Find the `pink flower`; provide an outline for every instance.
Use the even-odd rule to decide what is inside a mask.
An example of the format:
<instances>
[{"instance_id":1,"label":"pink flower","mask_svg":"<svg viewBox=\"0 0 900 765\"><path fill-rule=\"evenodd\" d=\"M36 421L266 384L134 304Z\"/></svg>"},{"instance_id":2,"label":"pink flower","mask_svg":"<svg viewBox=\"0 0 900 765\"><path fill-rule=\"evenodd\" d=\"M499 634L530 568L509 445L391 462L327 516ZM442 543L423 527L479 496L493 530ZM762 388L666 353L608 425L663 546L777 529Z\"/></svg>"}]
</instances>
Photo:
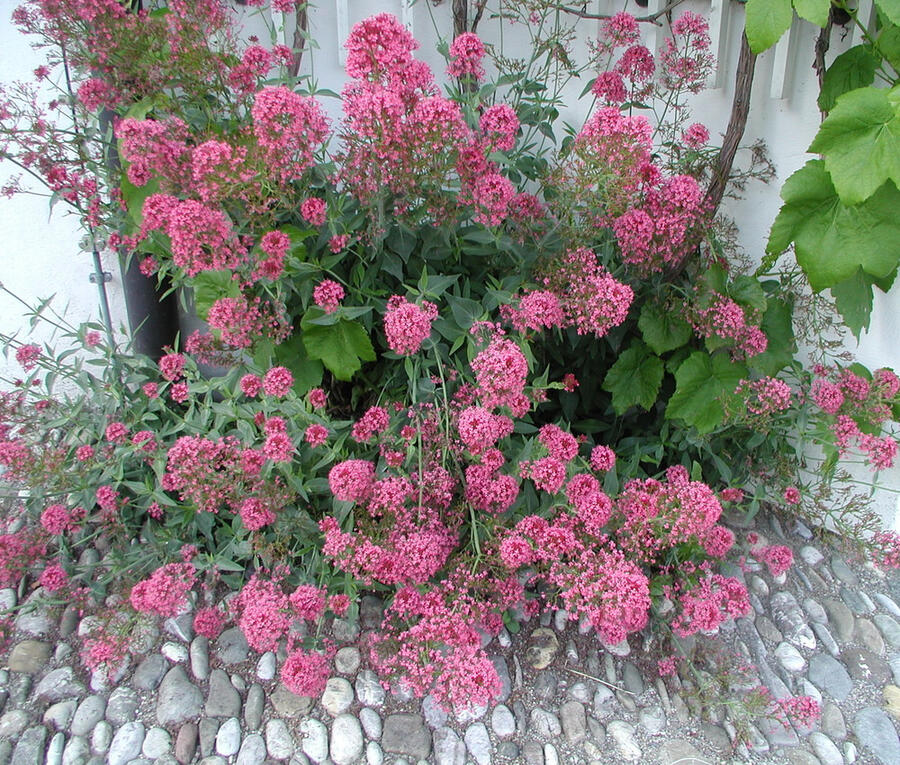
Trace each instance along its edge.
<instances>
[{"instance_id":1,"label":"pink flower","mask_svg":"<svg viewBox=\"0 0 900 765\"><path fill-rule=\"evenodd\" d=\"M45 568L39 579L40 585L49 592L55 592L65 587L68 583L68 576L60 564L54 564Z\"/></svg>"},{"instance_id":2,"label":"pink flower","mask_svg":"<svg viewBox=\"0 0 900 765\"><path fill-rule=\"evenodd\" d=\"M327 217L327 210L325 201L319 198L312 197L306 199L301 205L300 211L303 218L313 226L322 226L326 223Z\"/></svg>"},{"instance_id":3,"label":"pink flower","mask_svg":"<svg viewBox=\"0 0 900 765\"><path fill-rule=\"evenodd\" d=\"M188 384L185 382L179 382L172 385L169 391L170 398L177 403L184 403L189 397L190 393Z\"/></svg>"},{"instance_id":4,"label":"pink flower","mask_svg":"<svg viewBox=\"0 0 900 765\"><path fill-rule=\"evenodd\" d=\"M310 405L317 409L323 409L326 405L327 399L327 395L323 389L319 388L311 389L308 394Z\"/></svg>"},{"instance_id":5,"label":"pink flower","mask_svg":"<svg viewBox=\"0 0 900 765\"><path fill-rule=\"evenodd\" d=\"M123 443L128 434L128 428L123 423L117 422L113 422L108 425L105 432L106 439L113 443Z\"/></svg>"},{"instance_id":6,"label":"pink flower","mask_svg":"<svg viewBox=\"0 0 900 765\"><path fill-rule=\"evenodd\" d=\"M370 462L365 460L351 459L339 463L332 467L329 473L328 480L331 491L338 500L359 502L368 499L372 491L374 480L374 465Z\"/></svg>"},{"instance_id":7,"label":"pink flower","mask_svg":"<svg viewBox=\"0 0 900 765\"><path fill-rule=\"evenodd\" d=\"M346 248L350 240L350 236L347 234L333 235L329 241L329 249L335 254L339 253Z\"/></svg>"},{"instance_id":8,"label":"pink flower","mask_svg":"<svg viewBox=\"0 0 900 765\"><path fill-rule=\"evenodd\" d=\"M291 605L299 618L311 621L316 621L324 612L326 603L324 591L312 585L300 585L296 589L289 597Z\"/></svg>"},{"instance_id":9,"label":"pink flower","mask_svg":"<svg viewBox=\"0 0 900 765\"><path fill-rule=\"evenodd\" d=\"M84 444L76 448L76 457L80 462L85 462L93 458L94 454L94 450L92 446Z\"/></svg>"},{"instance_id":10,"label":"pink flower","mask_svg":"<svg viewBox=\"0 0 900 765\"><path fill-rule=\"evenodd\" d=\"M42 512L40 520L42 526L50 533L56 535L60 535L73 528L73 520L67 508L61 504L52 504Z\"/></svg>"},{"instance_id":11,"label":"pink flower","mask_svg":"<svg viewBox=\"0 0 900 765\"><path fill-rule=\"evenodd\" d=\"M332 280L323 280L313 289L313 301L327 314L335 313L345 295L345 291L342 285Z\"/></svg>"},{"instance_id":12,"label":"pink flower","mask_svg":"<svg viewBox=\"0 0 900 765\"><path fill-rule=\"evenodd\" d=\"M485 53L484 45L476 33L466 32L455 38L449 49L450 59L447 71L450 76L459 78L470 76L477 80L483 78L485 73L482 64Z\"/></svg>"},{"instance_id":13,"label":"pink flower","mask_svg":"<svg viewBox=\"0 0 900 765\"><path fill-rule=\"evenodd\" d=\"M262 384L264 392L269 396L276 398L281 398L287 396L291 389L294 383L293 375L286 367L272 367L264 376Z\"/></svg>"},{"instance_id":14,"label":"pink flower","mask_svg":"<svg viewBox=\"0 0 900 765\"><path fill-rule=\"evenodd\" d=\"M702 123L692 123L685 131L682 137L682 142L687 146L691 148L698 148L706 144L709 139L709 131Z\"/></svg>"},{"instance_id":15,"label":"pink flower","mask_svg":"<svg viewBox=\"0 0 900 765\"><path fill-rule=\"evenodd\" d=\"M92 348L96 347L101 343L102 339L101 333L97 331L88 331L85 338L85 343L87 347Z\"/></svg>"},{"instance_id":16,"label":"pink flower","mask_svg":"<svg viewBox=\"0 0 900 765\"><path fill-rule=\"evenodd\" d=\"M193 626L196 633L211 640L217 638L222 631L225 623L225 618L221 611L218 607L204 607L197 610L193 622Z\"/></svg>"},{"instance_id":17,"label":"pink flower","mask_svg":"<svg viewBox=\"0 0 900 765\"><path fill-rule=\"evenodd\" d=\"M767 566L772 576L776 577L787 571L791 566L793 562L793 552L789 547L783 546L769 546L755 552L754 555L762 560Z\"/></svg>"},{"instance_id":18,"label":"pink flower","mask_svg":"<svg viewBox=\"0 0 900 765\"><path fill-rule=\"evenodd\" d=\"M304 435L304 440L315 448L327 442L328 436L328 430L324 425L314 424L307 428Z\"/></svg>"},{"instance_id":19,"label":"pink flower","mask_svg":"<svg viewBox=\"0 0 900 765\"><path fill-rule=\"evenodd\" d=\"M262 381L256 374L247 374L242 376L239 385L242 392L245 395L252 398L257 396L262 389Z\"/></svg>"},{"instance_id":20,"label":"pink flower","mask_svg":"<svg viewBox=\"0 0 900 765\"><path fill-rule=\"evenodd\" d=\"M490 146L497 150L508 151L514 147L517 133L520 126L519 120L514 110L506 104L498 104L489 107L485 110L480 119L480 127Z\"/></svg>"},{"instance_id":21,"label":"pink flower","mask_svg":"<svg viewBox=\"0 0 900 765\"><path fill-rule=\"evenodd\" d=\"M622 76L618 72L612 71L607 71L599 74L594 83L591 89L594 95L599 99L609 104L621 104L627 99L627 93Z\"/></svg>"},{"instance_id":22,"label":"pink flower","mask_svg":"<svg viewBox=\"0 0 900 765\"><path fill-rule=\"evenodd\" d=\"M182 354L178 353L169 353L161 358L159 362L160 375L165 379L173 382L177 380L182 376L186 360Z\"/></svg>"},{"instance_id":23,"label":"pink flower","mask_svg":"<svg viewBox=\"0 0 900 765\"><path fill-rule=\"evenodd\" d=\"M259 499L255 497L249 497L241 504L239 512L242 521L245 527L251 531L256 531L272 523L276 520L276 516L268 506Z\"/></svg>"},{"instance_id":24,"label":"pink flower","mask_svg":"<svg viewBox=\"0 0 900 765\"><path fill-rule=\"evenodd\" d=\"M615 452L609 447L604 445L598 445L593 448L591 452L590 462L593 469L598 472L605 472L610 470L614 467L616 460Z\"/></svg>"},{"instance_id":25,"label":"pink flower","mask_svg":"<svg viewBox=\"0 0 900 765\"><path fill-rule=\"evenodd\" d=\"M16 359L25 371L31 371L36 365L37 360L41 355L41 350L39 346L34 344L20 346L16 351Z\"/></svg>"},{"instance_id":26,"label":"pink flower","mask_svg":"<svg viewBox=\"0 0 900 765\"><path fill-rule=\"evenodd\" d=\"M791 486L791 487L786 488L783 495L785 502L795 505L799 503L801 499L801 495L799 490L795 487Z\"/></svg>"},{"instance_id":27,"label":"pink flower","mask_svg":"<svg viewBox=\"0 0 900 765\"><path fill-rule=\"evenodd\" d=\"M158 389L158 384L154 382L147 382L142 387L142 391L148 399L157 399L159 394Z\"/></svg>"},{"instance_id":28,"label":"pink flower","mask_svg":"<svg viewBox=\"0 0 900 765\"><path fill-rule=\"evenodd\" d=\"M282 668L281 673L282 682L291 692L301 696L317 697L324 691L330 672L330 663L327 657L320 653L298 649L289 655Z\"/></svg>"},{"instance_id":29,"label":"pink flower","mask_svg":"<svg viewBox=\"0 0 900 765\"><path fill-rule=\"evenodd\" d=\"M130 596L130 601L135 610L146 613L153 613L160 616L169 617L178 615L187 603L187 597L195 582L196 572L192 565L184 563L170 563L158 569L147 579L140 582L133 587Z\"/></svg>"},{"instance_id":30,"label":"pink flower","mask_svg":"<svg viewBox=\"0 0 900 765\"><path fill-rule=\"evenodd\" d=\"M384 320L384 327L388 344L392 351L400 355L412 355L418 351L423 341L430 336L432 321L437 318L438 310L435 305L427 301L422 301L421 306L407 302L406 297L395 295L389 299Z\"/></svg>"},{"instance_id":31,"label":"pink flower","mask_svg":"<svg viewBox=\"0 0 900 765\"><path fill-rule=\"evenodd\" d=\"M351 77L362 80L379 80L395 72L403 70L412 60L411 52L417 48L418 44L403 24L393 14L381 13L365 19L354 25L345 44L347 50L346 67L347 74Z\"/></svg>"}]
</instances>

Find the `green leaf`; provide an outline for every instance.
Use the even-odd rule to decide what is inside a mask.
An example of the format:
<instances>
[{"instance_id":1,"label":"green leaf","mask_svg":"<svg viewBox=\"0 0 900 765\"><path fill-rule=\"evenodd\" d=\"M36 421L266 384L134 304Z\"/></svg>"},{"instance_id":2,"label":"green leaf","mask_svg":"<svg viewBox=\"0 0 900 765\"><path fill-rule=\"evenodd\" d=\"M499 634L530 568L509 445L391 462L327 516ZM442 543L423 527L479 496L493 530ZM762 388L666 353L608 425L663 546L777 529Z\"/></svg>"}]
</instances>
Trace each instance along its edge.
<instances>
[{"instance_id":1,"label":"green leaf","mask_svg":"<svg viewBox=\"0 0 900 765\"><path fill-rule=\"evenodd\" d=\"M900 73L900 27L891 25L886 27L882 30L877 38L876 43L879 50L895 69Z\"/></svg>"},{"instance_id":2,"label":"green leaf","mask_svg":"<svg viewBox=\"0 0 900 765\"><path fill-rule=\"evenodd\" d=\"M601 387L612 394L612 405L616 413L620 415L632 406L637 405L646 410L650 409L655 403L664 372L662 360L651 354L647 346L639 341L635 341L627 350L620 354L616 361L609 369Z\"/></svg>"},{"instance_id":3,"label":"green leaf","mask_svg":"<svg viewBox=\"0 0 900 765\"><path fill-rule=\"evenodd\" d=\"M875 0L875 4L884 15L896 26L900 26L900 0Z\"/></svg>"},{"instance_id":4,"label":"green leaf","mask_svg":"<svg viewBox=\"0 0 900 765\"><path fill-rule=\"evenodd\" d=\"M836 307L847 326L858 340L862 329L868 329L873 302L872 279L860 268L850 278L831 287L831 292L835 299Z\"/></svg>"},{"instance_id":5,"label":"green leaf","mask_svg":"<svg viewBox=\"0 0 900 765\"><path fill-rule=\"evenodd\" d=\"M822 160L811 160L785 182L781 195L785 202L772 226L766 252L780 253L793 242L798 262L806 274L813 289L819 291L849 279L860 266L870 275L879 279L885 278L895 269L900 258L900 195L894 183L888 182L864 203L852 207L844 205L838 198Z\"/></svg>"},{"instance_id":6,"label":"green leaf","mask_svg":"<svg viewBox=\"0 0 900 765\"><path fill-rule=\"evenodd\" d=\"M747 362L748 366L764 375L773 376L792 363L797 346L793 328L791 303L783 299L770 298L760 326L767 338L768 342L766 351L749 358Z\"/></svg>"},{"instance_id":7,"label":"green leaf","mask_svg":"<svg viewBox=\"0 0 900 765\"><path fill-rule=\"evenodd\" d=\"M838 97L850 91L870 85L874 82L875 73L880 63L880 58L870 45L857 45L838 56L824 74L821 90L818 99L819 108L824 112L828 112L832 110Z\"/></svg>"},{"instance_id":8,"label":"green leaf","mask_svg":"<svg viewBox=\"0 0 900 765\"><path fill-rule=\"evenodd\" d=\"M322 362L318 360L310 359L301 335L295 334L282 344L274 347L273 354L277 365L284 366L292 372L294 379L293 389L298 396L303 396L310 390L321 384L324 370Z\"/></svg>"},{"instance_id":9,"label":"green leaf","mask_svg":"<svg viewBox=\"0 0 900 765\"><path fill-rule=\"evenodd\" d=\"M824 28L828 20L831 7L831 0L793 0L793 6L799 16L822 28Z\"/></svg>"},{"instance_id":10,"label":"green leaf","mask_svg":"<svg viewBox=\"0 0 900 765\"><path fill-rule=\"evenodd\" d=\"M657 303L648 302L644 304L638 320L638 324L644 340L657 355L679 348L688 342L692 334L691 326L675 312L665 309Z\"/></svg>"},{"instance_id":11,"label":"green leaf","mask_svg":"<svg viewBox=\"0 0 900 765\"><path fill-rule=\"evenodd\" d=\"M667 419L680 419L693 426L701 433L708 433L722 423L724 416L723 400L733 395L736 387L748 374L747 368L741 364L732 363L725 353L712 356L699 350L688 357L675 373L676 389L667 406L666 415Z\"/></svg>"},{"instance_id":12,"label":"green leaf","mask_svg":"<svg viewBox=\"0 0 900 765\"><path fill-rule=\"evenodd\" d=\"M321 360L325 366L338 380L349 381L361 367L363 361L375 361L375 353L368 335L362 325L357 322L342 319L338 323L328 326L309 325L304 318L301 322L303 342L310 359Z\"/></svg>"},{"instance_id":13,"label":"green leaf","mask_svg":"<svg viewBox=\"0 0 900 765\"><path fill-rule=\"evenodd\" d=\"M132 184L123 172L120 182L120 190L127 209L130 221L134 224L132 231L136 234L143 221L143 206L146 199L151 195L159 192L159 182L157 178L153 178L144 185L139 187Z\"/></svg>"},{"instance_id":14,"label":"green leaf","mask_svg":"<svg viewBox=\"0 0 900 765\"><path fill-rule=\"evenodd\" d=\"M734 280L727 288L728 293L736 302L759 311L764 311L767 304L767 300L762 287L758 279L754 277L745 275L739 275Z\"/></svg>"},{"instance_id":15,"label":"green leaf","mask_svg":"<svg viewBox=\"0 0 900 765\"><path fill-rule=\"evenodd\" d=\"M213 303L220 298L228 297L237 298L240 294L240 289L237 281L232 278L232 271L220 270L222 271L203 271L192 278L194 305L197 313L203 320L207 319L208 313Z\"/></svg>"},{"instance_id":16,"label":"green leaf","mask_svg":"<svg viewBox=\"0 0 900 765\"><path fill-rule=\"evenodd\" d=\"M757 54L773 46L783 34L789 28L793 18L793 11L790 0L747 0L746 9L745 32L752 51Z\"/></svg>"},{"instance_id":17,"label":"green leaf","mask_svg":"<svg viewBox=\"0 0 900 765\"><path fill-rule=\"evenodd\" d=\"M824 154L825 164L840 199L846 204L855 204L866 200L889 179L900 187L900 85L890 90L875 87L859 88L840 97L810 146L809 152Z\"/></svg>"}]
</instances>

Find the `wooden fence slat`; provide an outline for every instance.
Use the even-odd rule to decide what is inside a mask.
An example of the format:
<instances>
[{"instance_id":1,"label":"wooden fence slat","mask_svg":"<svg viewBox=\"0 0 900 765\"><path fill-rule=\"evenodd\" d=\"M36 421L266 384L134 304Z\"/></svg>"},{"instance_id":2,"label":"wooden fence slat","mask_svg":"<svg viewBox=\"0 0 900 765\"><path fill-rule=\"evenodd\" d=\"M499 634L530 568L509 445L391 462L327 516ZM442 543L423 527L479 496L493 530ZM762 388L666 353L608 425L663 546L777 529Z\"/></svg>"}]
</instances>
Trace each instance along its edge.
<instances>
[{"instance_id":1,"label":"wooden fence slat","mask_svg":"<svg viewBox=\"0 0 900 765\"><path fill-rule=\"evenodd\" d=\"M349 35L349 0L335 0L336 23L338 43L338 61L342 68L346 63L346 49L343 47Z\"/></svg>"},{"instance_id":2,"label":"wooden fence slat","mask_svg":"<svg viewBox=\"0 0 900 765\"><path fill-rule=\"evenodd\" d=\"M797 16L795 15L788 30L776 44L774 51L774 57L772 75L770 86L770 97L776 100L785 99L790 82L791 50L796 36Z\"/></svg>"},{"instance_id":3,"label":"wooden fence slat","mask_svg":"<svg viewBox=\"0 0 900 765\"><path fill-rule=\"evenodd\" d=\"M857 19L866 31L872 31L875 19L875 14L872 0L859 0L857 14ZM854 46L863 43L863 30L853 24L851 40Z\"/></svg>"},{"instance_id":4,"label":"wooden fence slat","mask_svg":"<svg viewBox=\"0 0 900 765\"><path fill-rule=\"evenodd\" d=\"M717 89L722 87L725 80L726 66L728 59L728 32L729 10L732 0L711 0L711 5L708 17L709 29L711 43L709 48L716 59L716 65L707 80L707 88L712 89Z\"/></svg>"}]
</instances>

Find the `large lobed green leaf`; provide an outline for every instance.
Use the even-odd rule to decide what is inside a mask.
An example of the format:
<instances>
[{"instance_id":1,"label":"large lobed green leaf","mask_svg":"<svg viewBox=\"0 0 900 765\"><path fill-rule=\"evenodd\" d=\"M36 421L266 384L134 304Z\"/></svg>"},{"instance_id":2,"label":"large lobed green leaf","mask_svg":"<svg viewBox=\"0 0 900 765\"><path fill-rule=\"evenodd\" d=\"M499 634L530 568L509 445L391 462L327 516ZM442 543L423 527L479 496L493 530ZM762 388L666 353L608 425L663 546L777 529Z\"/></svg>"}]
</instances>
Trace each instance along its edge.
<instances>
[{"instance_id":1,"label":"large lobed green leaf","mask_svg":"<svg viewBox=\"0 0 900 765\"><path fill-rule=\"evenodd\" d=\"M819 291L849 279L859 267L877 279L884 279L892 273L900 258L900 193L892 182L887 182L862 204L847 206L839 199L822 160L812 160L786 180L781 193L784 203L770 231L767 252L776 254L785 250L793 242L798 263L803 269L813 289Z\"/></svg>"},{"instance_id":2,"label":"large lobed green leaf","mask_svg":"<svg viewBox=\"0 0 900 765\"><path fill-rule=\"evenodd\" d=\"M692 335L692 329L689 323L673 311L667 310L655 302L647 302L643 307L639 316L638 325L644 340L656 354L661 354L676 349L686 344Z\"/></svg>"},{"instance_id":3,"label":"large lobed green leaf","mask_svg":"<svg viewBox=\"0 0 900 765\"><path fill-rule=\"evenodd\" d=\"M793 18L793 10L790 0L747 0L746 5L745 31L751 50L755 53L760 53L774 45L782 35L789 28Z\"/></svg>"},{"instance_id":4,"label":"large lobed green leaf","mask_svg":"<svg viewBox=\"0 0 900 765\"><path fill-rule=\"evenodd\" d=\"M808 151L824 155L825 165L840 199L846 204L856 204L869 198L889 179L900 187L900 85L889 90L873 87L859 88L840 96L827 119L822 124Z\"/></svg>"},{"instance_id":5,"label":"large lobed green leaf","mask_svg":"<svg viewBox=\"0 0 900 765\"><path fill-rule=\"evenodd\" d=\"M620 416L632 406L639 406L648 411L655 404L664 372L663 361L653 354L645 344L637 340L621 354L607 372L602 388L612 394L612 403L614 411Z\"/></svg>"},{"instance_id":6,"label":"large lobed green leaf","mask_svg":"<svg viewBox=\"0 0 900 765\"><path fill-rule=\"evenodd\" d=\"M692 354L681 364L675 374L676 389L667 406L666 415L667 419L679 419L696 428L701 434L710 432L723 422L725 414L724 401L733 396L739 382L749 374L745 365L731 362L727 354L718 353L711 356L707 353L699 351Z\"/></svg>"},{"instance_id":7,"label":"large lobed green leaf","mask_svg":"<svg viewBox=\"0 0 900 765\"><path fill-rule=\"evenodd\" d=\"M793 6L799 16L824 29L829 17L832 3L831 0L793 0Z\"/></svg>"},{"instance_id":8,"label":"large lobed green leaf","mask_svg":"<svg viewBox=\"0 0 900 765\"><path fill-rule=\"evenodd\" d=\"M301 323L303 342L310 359L321 360L325 366L338 380L349 381L361 367L363 361L375 361L375 353L365 328L357 322L341 319L333 324L326 326L309 323L305 317Z\"/></svg>"},{"instance_id":9,"label":"large lobed green leaf","mask_svg":"<svg viewBox=\"0 0 900 765\"><path fill-rule=\"evenodd\" d=\"M826 113L833 109L838 98L848 92L872 84L881 59L870 45L856 45L838 56L825 72L818 101L819 108Z\"/></svg>"},{"instance_id":10,"label":"large lobed green leaf","mask_svg":"<svg viewBox=\"0 0 900 765\"><path fill-rule=\"evenodd\" d=\"M895 25L900 26L900 0L875 0L875 3L883 14Z\"/></svg>"}]
</instances>

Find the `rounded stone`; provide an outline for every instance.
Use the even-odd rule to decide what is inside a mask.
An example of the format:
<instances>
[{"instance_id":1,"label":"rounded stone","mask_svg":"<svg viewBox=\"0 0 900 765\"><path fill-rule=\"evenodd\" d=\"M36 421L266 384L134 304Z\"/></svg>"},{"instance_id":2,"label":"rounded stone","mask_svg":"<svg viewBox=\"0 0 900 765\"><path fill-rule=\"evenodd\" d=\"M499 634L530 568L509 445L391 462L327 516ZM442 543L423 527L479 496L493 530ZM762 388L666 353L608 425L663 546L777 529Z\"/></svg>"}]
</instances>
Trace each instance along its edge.
<instances>
[{"instance_id":1,"label":"rounded stone","mask_svg":"<svg viewBox=\"0 0 900 765\"><path fill-rule=\"evenodd\" d=\"M259 680L266 681L271 681L275 677L277 666L276 656L273 652L269 651L261 656L257 664L256 673Z\"/></svg>"},{"instance_id":2,"label":"rounded stone","mask_svg":"<svg viewBox=\"0 0 900 765\"><path fill-rule=\"evenodd\" d=\"M364 746L363 734L360 722L351 714L340 714L335 718L332 728L330 743L330 756L335 765L351 765L362 755Z\"/></svg>"},{"instance_id":3,"label":"rounded stone","mask_svg":"<svg viewBox=\"0 0 900 765\"><path fill-rule=\"evenodd\" d=\"M157 722L162 726L174 725L199 716L202 710L203 698L201 691L189 681L182 666L176 664L166 675L163 679L159 689L156 714Z\"/></svg>"},{"instance_id":4,"label":"rounded stone","mask_svg":"<svg viewBox=\"0 0 900 765\"><path fill-rule=\"evenodd\" d=\"M843 756L838 748L827 736L820 732L814 731L809 736L809 741L816 755L819 759L822 765L843 765Z\"/></svg>"},{"instance_id":5,"label":"rounded stone","mask_svg":"<svg viewBox=\"0 0 900 765\"><path fill-rule=\"evenodd\" d=\"M531 726L536 736L546 739L552 738L560 735L562 731L560 720L555 714L541 708L536 708L531 710L530 717Z\"/></svg>"},{"instance_id":6,"label":"rounded stone","mask_svg":"<svg viewBox=\"0 0 900 765\"><path fill-rule=\"evenodd\" d=\"M189 652L191 672L197 680L206 680L209 675L209 656L208 639L204 636L196 636L191 642Z\"/></svg>"},{"instance_id":7,"label":"rounded stone","mask_svg":"<svg viewBox=\"0 0 900 765\"><path fill-rule=\"evenodd\" d=\"M541 627L534 630L531 635L528 646L525 652L525 661L536 670L542 670L549 666L555 657L559 649L559 642L556 635L552 629Z\"/></svg>"},{"instance_id":8,"label":"rounded stone","mask_svg":"<svg viewBox=\"0 0 900 765\"><path fill-rule=\"evenodd\" d=\"M268 721L265 727L265 748L269 756L277 760L289 759L295 748L293 739L287 726L283 720L275 718Z\"/></svg>"},{"instance_id":9,"label":"rounded stone","mask_svg":"<svg viewBox=\"0 0 900 765\"><path fill-rule=\"evenodd\" d=\"M140 705L140 701L136 692L130 688L123 686L114 690L111 694L107 703L105 715L107 720L113 725L117 727L134 720L136 711Z\"/></svg>"},{"instance_id":10,"label":"rounded stone","mask_svg":"<svg viewBox=\"0 0 900 765\"><path fill-rule=\"evenodd\" d=\"M40 672L45 666L51 652L51 647L49 643L33 640L24 640L15 645L9 655L7 665L10 671L32 674Z\"/></svg>"},{"instance_id":11,"label":"rounded stone","mask_svg":"<svg viewBox=\"0 0 900 765\"><path fill-rule=\"evenodd\" d=\"M382 765L384 761L384 755L380 745L374 741L370 741L366 746L366 761L367 765Z\"/></svg>"},{"instance_id":12,"label":"rounded stone","mask_svg":"<svg viewBox=\"0 0 900 765\"><path fill-rule=\"evenodd\" d=\"M155 759L168 753L172 746L172 739L171 735L166 729L157 726L150 729L145 736L142 748L143 755L151 759Z\"/></svg>"},{"instance_id":13,"label":"rounded stone","mask_svg":"<svg viewBox=\"0 0 900 765\"><path fill-rule=\"evenodd\" d=\"M108 765L124 765L140 755L145 735L144 725L138 721L132 721L121 726L116 733L111 742L107 756Z\"/></svg>"},{"instance_id":14,"label":"rounded stone","mask_svg":"<svg viewBox=\"0 0 900 765\"><path fill-rule=\"evenodd\" d=\"M241 739L241 731L240 724L237 718L230 718L221 725L216 735L215 742L215 748L217 753L225 757L236 755L240 747Z\"/></svg>"},{"instance_id":15,"label":"rounded stone","mask_svg":"<svg viewBox=\"0 0 900 765\"><path fill-rule=\"evenodd\" d=\"M325 725L319 721L312 718L306 718L300 723L299 728L301 739L301 748L304 754L314 763L323 763L328 757L329 750L328 739L328 731Z\"/></svg>"},{"instance_id":16,"label":"rounded stone","mask_svg":"<svg viewBox=\"0 0 900 765\"><path fill-rule=\"evenodd\" d=\"M503 704L499 704L494 709L491 716L491 726L494 733L498 738L510 738L515 734L516 728L515 720L514 716L509 708Z\"/></svg>"},{"instance_id":17,"label":"rounded stone","mask_svg":"<svg viewBox=\"0 0 900 765\"><path fill-rule=\"evenodd\" d=\"M95 726L92 732L91 739L91 748L94 753L104 755L109 749L113 736L113 730L111 725L105 720L101 720Z\"/></svg>"},{"instance_id":18,"label":"rounded stone","mask_svg":"<svg viewBox=\"0 0 900 765\"><path fill-rule=\"evenodd\" d=\"M362 670L357 676L355 683L355 689L357 698L362 705L371 707L380 708L384 703L386 696L385 690L381 685L376 674L371 670Z\"/></svg>"},{"instance_id":19,"label":"rounded stone","mask_svg":"<svg viewBox=\"0 0 900 765\"><path fill-rule=\"evenodd\" d=\"M55 704L48 708L44 714L43 719L44 724L56 730L63 730L67 728L76 710L78 703L75 699L70 699Z\"/></svg>"},{"instance_id":20,"label":"rounded stone","mask_svg":"<svg viewBox=\"0 0 900 765\"><path fill-rule=\"evenodd\" d=\"M189 651L187 647L180 643L170 642L166 642L162 647L160 652L167 660L173 663L187 663L189 656Z\"/></svg>"},{"instance_id":21,"label":"rounded stone","mask_svg":"<svg viewBox=\"0 0 900 765\"><path fill-rule=\"evenodd\" d=\"M162 655L153 653L146 657L138 666L135 671L132 682L137 689L146 691L155 690L158 686L168 669L168 665Z\"/></svg>"},{"instance_id":22,"label":"rounded stone","mask_svg":"<svg viewBox=\"0 0 900 765\"><path fill-rule=\"evenodd\" d=\"M642 756L642 750L635 739L634 732L634 727L625 721L617 720L613 720L607 726L607 733L614 741L619 754L625 760L631 762L637 762L641 760Z\"/></svg>"},{"instance_id":23,"label":"rounded stone","mask_svg":"<svg viewBox=\"0 0 900 765\"><path fill-rule=\"evenodd\" d=\"M491 744L489 735L486 726L480 722L469 725L464 734L464 740L469 753L478 765L491 765Z\"/></svg>"},{"instance_id":24,"label":"rounded stone","mask_svg":"<svg viewBox=\"0 0 900 765\"><path fill-rule=\"evenodd\" d=\"M258 683L254 683L249 689L244 707L244 720L248 729L252 731L258 730L261 725L265 701L265 695L263 689Z\"/></svg>"},{"instance_id":25,"label":"rounded stone","mask_svg":"<svg viewBox=\"0 0 900 765\"><path fill-rule=\"evenodd\" d=\"M651 735L658 735L664 732L666 725L666 716L663 708L659 705L653 705L639 710L639 721L641 726Z\"/></svg>"},{"instance_id":26,"label":"rounded stone","mask_svg":"<svg viewBox=\"0 0 900 765\"><path fill-rule=\"evenodd\" d=\"M800 652L793 646L786 642L782 642L775 648L775 656L783 668L790 672L799 672L803 670L806 665L806 661Z\"/></svg>"},{"instance_id":27,"label":"rounded stone","mask_svg":"<svg viewBox=\"0 0 900 765\"><path fill-rule=\"evenodd\" d=\"M353 687L346 678L333 677L328 679L325 689L321 698L321 703L323 707L332 717L336 717L346 712L353 703L354 695Z\"/></svg>"},{"instance_id":28,"label":"rounded stone","mask_svg":"<svg viewBox=\"0 0 900 765\"><path fill-rule=\"evenodd\" d=\"M360 653L359 649L353 646L350 646L339 649L336 653L334 661L337 672L346 675L355 675L360 665Z\"/></svg>"},{"instance_id":29,"label":"rounded stone","mask_svg":"<svg viewBox=\"0 0 900 765\"><path fill-rule=\"evenodd\" d=\"M365 706L359 713L359 718L366 736L370 739L375 740L380 740L382 733L382 721L380 715L374 710Z\"/></svg>"},{"instance_id":30,"label":"rounded stone","mask_svg":"<svg viewBox=\"0 0 900 765\"><path fill-rule=\"evenodd\" d=\"M263 765L266 759L266 745L261 735L255 733L246 736L243 740L234 765Z\"/></svg>"}]
</instances>

